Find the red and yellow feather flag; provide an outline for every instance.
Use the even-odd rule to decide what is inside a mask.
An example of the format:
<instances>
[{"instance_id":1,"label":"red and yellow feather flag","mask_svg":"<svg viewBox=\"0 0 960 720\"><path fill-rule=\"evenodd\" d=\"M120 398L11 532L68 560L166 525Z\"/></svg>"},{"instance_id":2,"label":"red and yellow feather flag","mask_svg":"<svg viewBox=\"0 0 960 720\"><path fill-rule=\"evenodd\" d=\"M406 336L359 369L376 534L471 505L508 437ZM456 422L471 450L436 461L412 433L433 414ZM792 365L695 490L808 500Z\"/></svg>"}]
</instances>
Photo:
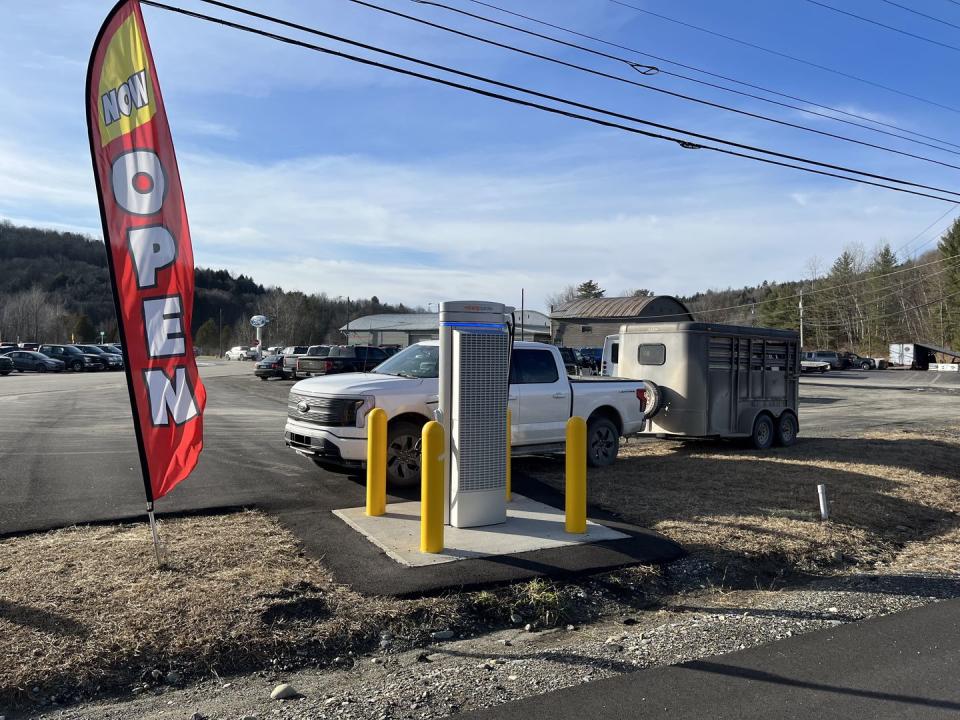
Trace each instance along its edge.
<instances>
[{"instance_id":1,"label":"red and yellow feather flag","mask_svg":"<svg viewBox=\"0 0 960 720\"><path fill-rule=\"evenodd\" d=\"M124 0L116 4L107 17L93 47L87 73L88 132L130 398L148 503L162 497L194 470L202 448L202 418L206 397L194 357L191 328L194 288L194 266L191 239L174 149L139 2Z\"/></svg>"}]
</instances>

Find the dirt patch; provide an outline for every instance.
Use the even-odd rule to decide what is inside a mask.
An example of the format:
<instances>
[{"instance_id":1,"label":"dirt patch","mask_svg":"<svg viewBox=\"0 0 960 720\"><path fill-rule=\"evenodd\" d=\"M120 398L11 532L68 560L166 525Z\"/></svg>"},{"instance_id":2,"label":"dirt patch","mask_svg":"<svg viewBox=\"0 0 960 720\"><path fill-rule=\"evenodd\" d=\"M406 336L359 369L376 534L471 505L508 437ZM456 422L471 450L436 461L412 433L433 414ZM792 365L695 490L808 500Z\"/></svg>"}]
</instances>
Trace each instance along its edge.
<instances>
[{"instance_id":1,"label":"dirt patch","mask_svg":"<svg viewBox=\"0 0 960 720\"><path fill-rule=\"evenodd\" d=\"M639 603L656 601L650 580L659 574L652 568L634 568L616 577L591 579L586 585L556 583L543 579L483 591L412 600L363 596L333 582L322 564L305 556L294 536L272 519L255 511L223 516L178 519L162 523L161 531L167 550L167 567L158 570L147 525L80 527L0 541L0 658L0 706L61 704L122 691L142 692L206 676L254 670L283 671L298 667L352 664L354 654L373 649L404 649L429 642L431 631L453 629L462 635L520 623L541 628L591 620L617 601L613 588L621 587Z\"/></svg>"},{"instance_id":2,"label":"dirt patch","mask_svg":"<svg viewBox=\"0 0 960 720\"><path fill-rule=\"evenodd\" d=\"M862 438L800 440L794 447L757 452L731 442L632 442L622 449L620 458L612 467L588 473L588 502L633 523L656 530L719 565L732 583L737 576L751 585L757 583L757 576L832 571L891 562L904 547L930 548L943 541L943 556L956 558L956 531L960 509L960 433L955 427L937 432L874 433ZM562 462L552 461L536 477L559 489L563 484ZM826 524L819 520L817 484L826 484L832 517Z\"/></svg>"}]
</instances>

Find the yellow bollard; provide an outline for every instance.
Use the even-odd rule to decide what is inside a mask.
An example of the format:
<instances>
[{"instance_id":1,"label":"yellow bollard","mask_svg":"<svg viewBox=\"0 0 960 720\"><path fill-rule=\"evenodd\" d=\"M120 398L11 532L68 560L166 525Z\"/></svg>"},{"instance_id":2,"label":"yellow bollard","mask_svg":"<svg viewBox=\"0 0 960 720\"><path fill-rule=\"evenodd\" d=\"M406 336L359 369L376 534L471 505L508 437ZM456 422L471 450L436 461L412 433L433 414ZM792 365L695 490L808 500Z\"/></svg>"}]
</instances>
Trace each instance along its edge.
<instances>
[{"instance_id":1,"label":"yellow bollard","mask_svg":"<svg viewBox=\"0 0 960 720\"><path fill-rule=\"evenodd\" d=\"M512 502L512 467L511 446L512 442L511 421L511 410L508 408L506 412L506 502Z\"/></svg>"},{"instance_id":2,"label":"yellow bollard","mask_svg":"<svg viewBox=\"0 0 960 720\"><path fill-rule=\"evenodd\" d=\"M444 440L443 427L437 421L429 421L424 425L422 433L421 480L421 528L420 551L426 553L439 553L443 551L444 519Z\"/></svg>"},{"instance_id":3,"label":"yellow bollard","mask_svg":"<svg viewBox=\"0 0 960 720\"><path fill-rule=\"evenodd\" d=\"M586 516L586 472L587 428L585 420L579 417L571 417L566 424L565 489L565 528L567 533L582 534L587 533Z\"/></svg>"},{"instance_id":4,"label":"yellow bollard","mask_svg":"<svg viewBox=\"0 0 960 720\"><path fill-rule=\"evenodd\" d=\"M386 464L387 442L387 414L382 408L375 408L367 414L367 474L366 497L366 516L383 516L386 511Z\"/></svg>"}]
</instances>

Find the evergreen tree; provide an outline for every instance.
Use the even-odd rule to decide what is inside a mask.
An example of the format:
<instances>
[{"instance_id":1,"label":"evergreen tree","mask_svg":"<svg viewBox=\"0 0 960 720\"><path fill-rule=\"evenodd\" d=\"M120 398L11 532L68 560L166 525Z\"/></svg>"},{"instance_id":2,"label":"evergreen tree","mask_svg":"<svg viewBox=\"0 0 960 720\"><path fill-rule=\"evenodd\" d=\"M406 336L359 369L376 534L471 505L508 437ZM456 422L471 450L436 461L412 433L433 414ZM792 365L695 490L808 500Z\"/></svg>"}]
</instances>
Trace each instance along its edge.
<instances>
[{"instance_id":1,"label":"evergreen tree","mask_svg":"<svg viewBox=\"0 0 960 720\"><path fill-rule=\"evenodd\" d=\"M576 297L581 299L592 298L599 298L605 296L605 290L599 287L599 285L591 279L580 284L576 289Z\"/></svg>"},{"instance_id":2,"label":"evergreen tree","mask_svg":"<svg viewBox=\"0 0 960 720\"><path fill-rule=\"evenodd\" d=\"M204 354L215 354L219 348L218 330L216 321L212 318L209 318L199 327L195 335L195 342Z\"/></svg>"},{"instance_id":3,"label":"evergreen tree","mask_svg":"<svg viewBox=\"0 0 960 720\"><path fill-rule=\"evenodd\" d=\"M73 331L75 342L82 343L86 343L94 341L95 337L95 330L89 318L86 314L81 314L76 321Z\"/></svg>"}]
</instances>

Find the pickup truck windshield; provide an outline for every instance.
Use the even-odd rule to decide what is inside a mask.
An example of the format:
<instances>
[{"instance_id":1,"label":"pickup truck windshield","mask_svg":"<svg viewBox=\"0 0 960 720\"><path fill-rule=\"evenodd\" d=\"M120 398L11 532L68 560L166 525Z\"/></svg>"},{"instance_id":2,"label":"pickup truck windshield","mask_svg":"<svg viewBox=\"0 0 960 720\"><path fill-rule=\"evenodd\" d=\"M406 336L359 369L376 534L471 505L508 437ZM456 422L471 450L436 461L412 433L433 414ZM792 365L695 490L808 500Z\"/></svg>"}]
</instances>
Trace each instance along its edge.
<instances>
[{"instance_id":1,"label":"pickup truck windshield","mask_svg":"<svg viewBox=\"0 0 960 720\"><path fill-rule=\"evenodd\" d=\"M376 373L416 378L438 378L439 346L412 345L383 362L372 371Z\"/></svg>"}]
</instances>

